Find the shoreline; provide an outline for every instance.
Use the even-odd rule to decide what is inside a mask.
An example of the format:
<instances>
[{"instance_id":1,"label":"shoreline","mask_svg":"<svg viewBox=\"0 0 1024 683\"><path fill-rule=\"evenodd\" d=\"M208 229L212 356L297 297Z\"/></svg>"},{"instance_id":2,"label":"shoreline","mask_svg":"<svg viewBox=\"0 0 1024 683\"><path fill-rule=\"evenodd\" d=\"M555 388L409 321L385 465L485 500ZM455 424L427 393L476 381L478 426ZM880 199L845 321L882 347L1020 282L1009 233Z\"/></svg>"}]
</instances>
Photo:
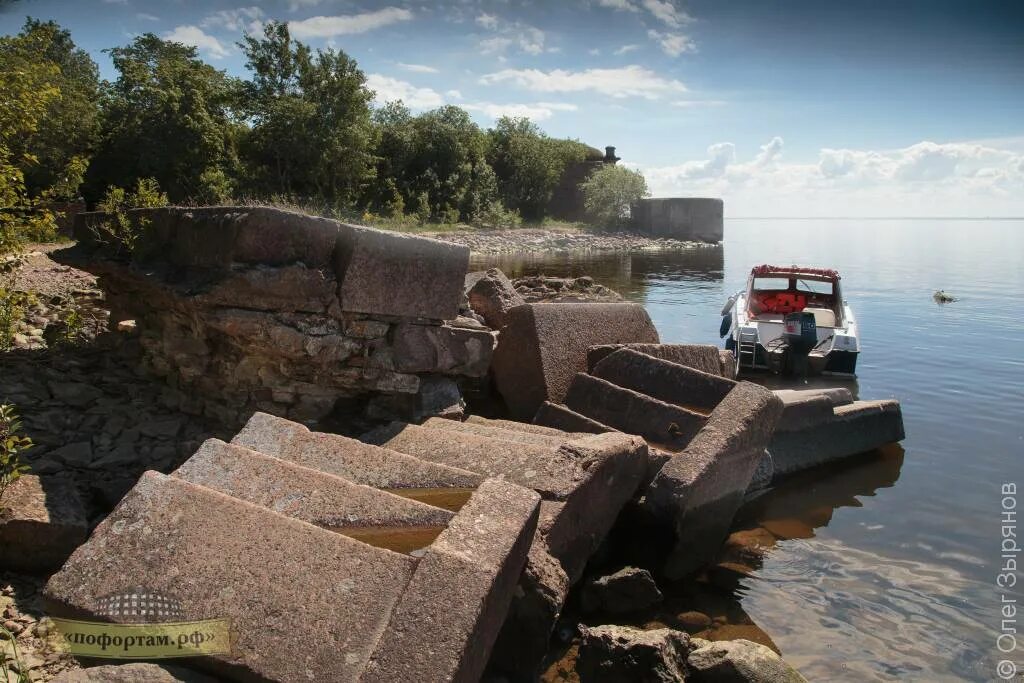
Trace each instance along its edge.
<instances>
[{"instance_id":1,"label":"shoreline","mask_svg":"<svg viewBox=\"0 0 1024 683\"><path fill-rule=\"evenodd\" d=\"M492 255L547 252L600 251L611 252L677 250L717 247L721 244L649 236L625 231L605 232L535 228L455 232L423 232L418 235L468 247L474 255Z\"/></svg>"}]
</instances>

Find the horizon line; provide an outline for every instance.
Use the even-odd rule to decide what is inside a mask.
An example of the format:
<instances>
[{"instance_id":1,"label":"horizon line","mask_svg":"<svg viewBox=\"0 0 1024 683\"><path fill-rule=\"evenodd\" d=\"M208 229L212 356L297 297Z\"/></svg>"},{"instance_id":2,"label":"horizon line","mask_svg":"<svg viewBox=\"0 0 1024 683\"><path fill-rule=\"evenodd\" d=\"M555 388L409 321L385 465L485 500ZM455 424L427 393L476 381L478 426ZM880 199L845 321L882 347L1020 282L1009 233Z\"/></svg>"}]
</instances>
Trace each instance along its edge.
<instances>
[{"instance_id":1,"label":"horizon line","mask_svg":"<svg viewBox=\"0 0 1024 683\"><path fill-rule=\"evenodd\" d=\"M810 220L834 219L841 220L950 220L954 221L965 220L990 220L994 221L1005 220L1024 220L1024 216L834 216L822 215L820 216L724 216L729 220Z\"/></svg>"}]
</instances>

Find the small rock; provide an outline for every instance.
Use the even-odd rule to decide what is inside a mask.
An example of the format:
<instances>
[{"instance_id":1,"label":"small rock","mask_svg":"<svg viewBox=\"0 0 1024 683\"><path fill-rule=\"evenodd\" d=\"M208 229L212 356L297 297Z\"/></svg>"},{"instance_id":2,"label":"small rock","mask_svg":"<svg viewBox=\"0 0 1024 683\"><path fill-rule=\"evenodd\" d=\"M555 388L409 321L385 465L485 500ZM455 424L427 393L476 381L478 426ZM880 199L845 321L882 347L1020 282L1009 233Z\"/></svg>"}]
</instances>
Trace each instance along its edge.
<instances>
[{"instance_id":1,"label":"small rock","mask_svg":"<svg viewBox=\"0 0 1024 683\"><path fill-rule=\"evenodd\" d=\"M87 384L75 382L56 382L50 381L48 385L51 392L56 399L73 406L80 407L85 407L103 396L103 392L95 387Z\"/></svg>"},{"instance_id":2,"label":"small rock","mask_svg":"<svg viewBox=\"0 0 1024 683\"><path fill-rule=\"evenodd\" d=\"M696 646L690 653L687 661L690 671L687 680L696 683L807 683L805 678L767 647L745 640L721 641L713 642L694 640L692 644Z\"/></svg>"},{"instance_id":3,"label":"small rock","mask_svg":"<svg viewBox=\"0 0 1024 683\"><path fill-rule=\"evenodd\" d=\"M681 682L685 680L686 667L685 660L689 646L689 639L686 633L669 629L644 631L624 626L605 625L594 627L580 626L581 638L576 666L576 670L581 683L632 683L638 681L664 683Z\"/></svg>"},{"instance_id":4,"label":"small rock","mask_svg":"<svg viewBox=\"0 0 1024 683\"><path fill-rule=\"evenodd\" d=\"M605 612L615 614L643 610L661 601L662 595L649 571L632 567L626 567L612 574L595 579L584 586L581 597L581 606L584 612Z\"/></svg>"},{"instance_id":5,"label":"small rock","mask_svg":"<svg viewBox=\"0 0 1024 683\"><path fill-rule=\"evenodd\" d=\"M688 611L679 614L676 618L680 625L688 632L692 634L701 631L710 627L712 623L711 618L702 612L696 611Z\"/></svg>"}]
</instances>

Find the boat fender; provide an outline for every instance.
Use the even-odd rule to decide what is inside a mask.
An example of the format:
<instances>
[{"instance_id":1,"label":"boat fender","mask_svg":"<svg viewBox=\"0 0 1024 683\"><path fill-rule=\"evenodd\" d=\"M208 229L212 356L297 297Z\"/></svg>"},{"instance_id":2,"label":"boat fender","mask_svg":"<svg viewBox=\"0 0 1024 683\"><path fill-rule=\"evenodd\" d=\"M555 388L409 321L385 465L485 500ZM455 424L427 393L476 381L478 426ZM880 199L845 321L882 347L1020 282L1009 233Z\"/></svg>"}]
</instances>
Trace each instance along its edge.
<instances>
[{"instance_id":1,"label":"boat fender","mask_svg":"<svg viewBox=\"0 0 1024 683\"><path fill-rule=\"evenodd\" d=\"M725 337L731 329L732 325L732 317L727 315L721 319L719 334L720 338Z\"/></svg>"},{"instance_id":2,"label":"boat fender","mask_svg":"<svg viewBox=\"0 0 1024 683\"><path fill-rule=\"evenodd\" d=\"M721 315L725 316L731 311L735 303L736 299L736 295L731 295L727 301L724 305L721 311Z\"/></svg>"}]
</instances>

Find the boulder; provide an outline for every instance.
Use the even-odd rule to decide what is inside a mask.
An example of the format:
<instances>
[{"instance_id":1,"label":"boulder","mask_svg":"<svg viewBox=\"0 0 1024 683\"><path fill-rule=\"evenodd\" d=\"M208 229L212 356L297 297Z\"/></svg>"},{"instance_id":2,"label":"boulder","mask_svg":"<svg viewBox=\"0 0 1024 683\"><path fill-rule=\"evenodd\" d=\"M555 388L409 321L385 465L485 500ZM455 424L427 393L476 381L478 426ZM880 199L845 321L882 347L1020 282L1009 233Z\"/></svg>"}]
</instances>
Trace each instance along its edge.
<instances>
[{"instance_id":1,"label":"boulder","mask_svg":"<svg viewBox=\"0 0 1024 683\"><path fill-rule=\"evenodd\" d=\"M597 433L613 432L617 430L572 410L563 405L545 401L538 410L533 419L535 424L576 432Z\"/></svg>"},{"instance_id":2,"label":"boulder","mask_svg":"<svg viewBox=\"0 0 1024 683\"><path fill-rule=\"evenodd\" d=\"M52 571L61 566L74 550L86 540L89 530L84 510L75 488L69 480L57 477L23 475L8 487L0 504L0 569L32 573L42 573Z\"/></svg>"},{"instance_id":3,"label":"boulder","mask_svg":"<svg viewBox=\"0 0 1024 683\"><path fill-rule=\"evenodd\" d=\"M580 626L581 637L576 668L581 683L679 683L686 680L686 663L689 639L685 633L669 629L660 629L644 631L626 626L605 625L593 627Z\"/></svg>"},{"instance_id":4,"label":"boulder","mask_svg":"<svg viewBox=\"0 0 1024 683\"><path fill-rule=\"evenodd\" d=\"M54 617L97 619L104 597L133 589L141 580L150 591L176 596L186 620L231 619L232 653L196 658L195 665L235 679L280 680L357 680L371 654L394 606L411 580L416 563L413 558L371 546L173 477L148 472L45 587L46 611Z\"/></svg>"},{"instance_id":5,"label":"boulder","mask_svg":"<svg viewBox=\"0 0 1024 683\"><path fill-rule=\"evenodd\" d=\"M469 248L428 238L341 224L334 262L336 276L340 284L339 295L342 311L438 320L451 320L458 316L469 259Z\"/></svg>"},{"instance_id":6,"label":"boulder","mask_svg":"<svg viewBox=\"0 0 1024 683\"><path fill-rule=\"evenodd\" d=\"M691 643L693 648L687 659L689 674L685 680L697 683L806 683L806 679L768 647L746 640L725 640L712 642L695 638Z\"/></svg>"},{"instance_id":7,"label":"boulder","mask_svg":"<svg viewBox=\"0 0 1024 683\"><path fill-rule=\"evenodd\" d=\"M536 493L504 481L488 480L482 484L455 518L427 550L395 608L361 679L366 682L419 681L447 681L473 683L480 679L495 641L506 617L513 593L527 560L537 522L539 497Z\"/></svg>"},{"instance_id":8,"label":"boulder","mask_svg":"<svg viewBox=\"0 0 1024 683\"><path fill-rule=\"evenodd\" d=\"M496 330L500 330L504 326L507 314L510 309L525 303L524 299L517 293L512 283L500 269L492 268L475 278L467 277L467 285L466 293L470 305L474 312L483 317L487 325Z\"/></svg>"},{"instance_id":9,"label":"boulder","mask_svg":"<svg viewBox=\"0 0 1024 683\"><path fill-rule=\"evenodd\" d=\"M720 375L729 379L733 379L730 375L722 373L719 350L715 345L685 344L632 343L628 344L608 344L598 345L587 351L587 371L591 372L598 362L614 351L624 347L651 356L705 372L714 375Z\"/></svg>"},{"instance_id":10,"label":"boulder","mask_svg":"<svg viewBox=\"0 0 1024 683\"><path fill-rule=\"evenodd\" d=\"M411 373L428 372L475 377L485 377L489 369L495 344L494 334L488 329L470 329L446 325L427 325L402 323L395 327L393 344L394 370Z\"/></svg>"},{"instance_id":11,"label":"boulder","mask_svg":"<svg viewBox=\"0 0 1024 683\"><path fill-rule=\"evenodd\" d=\"M240 446L228 444L216 439L209 439L171 476L215 490L288 516L344 533L347 528L374 527L445 526L452 518L451 512L388 493L372 487L356 484L336 476L290 463Z\"/></svg>"},{"instance_id":12,"label":"boulder","mask_svg":"<svg viewBox=\"0 0 1024 683\"><path fill-rule=\"evenodd\" d=\"M565 398L565 403L568 408L603 424L609 425L626 433L639 435L653 443L671 450L678 450L686 446L704 425L707 420L706 416L679 406L666 403L629 389L623 388L602 379L579 372L573 379Z\"/></svg>"},{"instance_id":13,"label":"boulder","mask_svg":"<svg viewBox=\"0 0 1024 683\"><path fill-rule=\"evenodd\" d=\"M586 583L581 594L581 609L588 613L620 614L644 610L661 601L663 597L649 571L633 567L626 567L614 573L596 578Z\"/></svg>"},{"instance_id":14,"label":"boulder","mask_svg":"<svg viewBox=\"0 0 1024 683\"><path fill-rule=\"evenodd\" d=\"M646 311L640 304L528 304L510 309L492 363L492 369L497 388L514 417L523 420L530 420L544 401L562 402L574 374L585 370L588 348L598 344L637 342L658 342L658 335Z\"/></svg>"},{"instance_id":15,"label":"boulder","mask_svg":"<svg viewBox=\"0 0 1024 683\"><path fill-rule=\"evenodd\" d=\"M624 388L630 389L665 402L706 412L712 410L735 385L734 381L675 363L644 354L629 348L621 348L608 355L596 364L591 372L593 376L603 379Z\"/></svg>"},{"instance_id":16,"label":"boulder","mask_svg":"<svg viewBox=\"0 0 1024 683\"><path fill-rule=\"evenodd\" d=\"M740 382L713 411L707 423L683 451L666 462L648 487L643 502L643 509L673 529L674 545L663 571L670 579L682 578L712 559L726 535L734 515L740 505L782 410L782 403L772 392L752 383Z\"/></svg>"}]
</instances>

